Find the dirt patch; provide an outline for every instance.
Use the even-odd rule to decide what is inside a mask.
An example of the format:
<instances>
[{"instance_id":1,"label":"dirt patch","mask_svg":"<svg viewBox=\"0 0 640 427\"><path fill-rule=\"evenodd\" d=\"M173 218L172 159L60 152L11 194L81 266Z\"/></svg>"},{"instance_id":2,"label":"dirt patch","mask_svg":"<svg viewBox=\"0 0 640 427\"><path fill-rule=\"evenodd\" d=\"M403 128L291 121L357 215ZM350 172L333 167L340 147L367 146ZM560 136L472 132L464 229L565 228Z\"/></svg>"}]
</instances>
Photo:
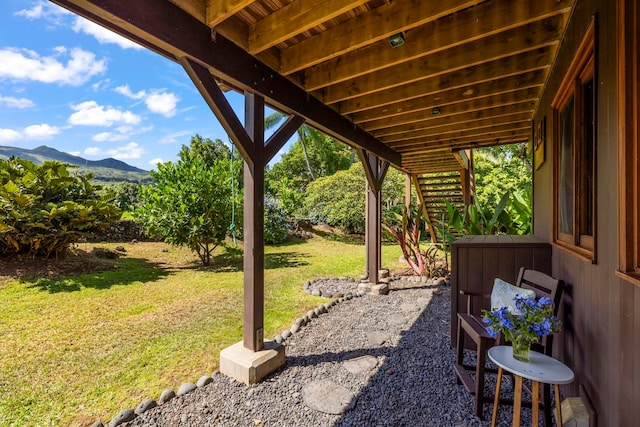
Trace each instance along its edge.
<instances>
[{"instance_id":1,"label":"dirt patch","mask_svg":"<svg viewBox=\"0 0 640 427\"><path fill-rule=\"evenodd\" d=\"M118 268L116 260L98 258L92 253L93 247L86 249L73 249L62 258L56 259L47 259L27 257L5 258L0 258L0 284L11 280L18 279L29 280L39 278L53 278L61 276L71 276L90 273L92 272L109 270Z\"/></svg>"}]
</instances>

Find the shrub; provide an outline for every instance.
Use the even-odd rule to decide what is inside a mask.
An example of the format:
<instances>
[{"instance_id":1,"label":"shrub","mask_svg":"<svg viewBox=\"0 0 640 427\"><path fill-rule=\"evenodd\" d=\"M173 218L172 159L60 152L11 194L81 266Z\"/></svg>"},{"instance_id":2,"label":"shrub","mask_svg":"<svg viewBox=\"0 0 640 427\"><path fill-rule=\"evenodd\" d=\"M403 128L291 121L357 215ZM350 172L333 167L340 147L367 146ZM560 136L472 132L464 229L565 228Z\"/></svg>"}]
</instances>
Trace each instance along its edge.
<instances>
[{"instance_id":1,"label":"shrub","mask_svg":"<svg viewBox=\"0 0 640 427\"><path fill-rule=\"evenodd\" d=\"M287 238L290 226L285 210L272 198L266 198L264 205L264 239L265 243L274 244L278 244L284 242Z\"/></svg>"},{"instance_id":2,"label":"shrub","mask_svg":"<svg viewBox=\"0 0 640 427\"><path fill-rule=\"evenodd\" d=\"M93 233L102 232L121 217L121 211L96 193L99 187L94 187L90 182L92 178L91 174L74 176L69 173L68 166L60 162L50 161L37 165L30 161L22 159L0 160L0 255L28 254L32 256L57 257L80 239Z\"/></svg>"}]
</instances>

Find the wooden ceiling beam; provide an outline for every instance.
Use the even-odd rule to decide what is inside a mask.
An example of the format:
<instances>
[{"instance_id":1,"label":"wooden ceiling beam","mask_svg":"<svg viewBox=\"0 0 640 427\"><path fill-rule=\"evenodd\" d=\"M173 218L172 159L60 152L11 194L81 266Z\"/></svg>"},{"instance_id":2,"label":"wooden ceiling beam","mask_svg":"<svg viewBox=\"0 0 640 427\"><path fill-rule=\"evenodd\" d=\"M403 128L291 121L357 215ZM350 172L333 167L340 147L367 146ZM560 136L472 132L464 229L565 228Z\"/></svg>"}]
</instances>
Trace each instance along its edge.
<instances>
[{"instance_id":1,"label":"wooden ceiling beam","mask_svg":"<svg viewBox=\"0 0 640 427\"><path fill-rule=\"evenodd\" d=\"M415 111L425 110L446 105L453 109L457 103L480 102L483 98L490 97L507 96L515 90L530 90L540 93L545 80L545 70L536 70L497 80L470 85L425 95L420 95L416 98L409 99L378 107L359 111L351 114L351 119L358 124L379 119L401 115Z\"/></svg>"},{"instance_id":2,"label":"wooden ceiling beam","mask_svg":"<svg viewBox=\"0 0 640 427\"><path fill-rule=\"evenodd\" d=\"M377 42L375 51L366 52L369 47L320 64L305 71L305 89L311 91L345 82L372 73L369 77L375 80L375 75L382 72L394 73L396 68L417 67L426 68L435 73L446 68L450 70L472 65L550 44L558 43L565 22L562 16L549 17L543 20L533 21L522 12L518 17L526 23L517 28L508 14L502 15L498 27L512 27L505 31L486 34L476 34L466 27L474 28L483 27L476 18L484 13L481 11L493 2L489 2L443 19L451 25L442 25L439 21L431 23L407 33L406 38L411 41L396 50ZM507 2L500 0L504 4L521 11L523 3ZM458 27L458 15L470 16L474 19L465 19L465 26ZM436 45L444 35L450 45ZM466 39L459 34L460 30L471 33ZM413 34L413 32L423 32L427 34ZM467 24L467 20L476 24Z\"/></svg>"},{"instance_id":3,"label":"wooden ceiling beam","mask_svg":"<svg viewBox=\"0 0 640 427\"><path fill-rule=\"evenodd\" d=\"M482 2L482 0L447 0L431 1L397 0L385 4L288 48L284 49L281 54L281 67L280 72L284 75L290 74L358 49L397 33L408 30L457 12Z\"/></svg>"},{"instance_id":4,"label":"wooden ceiling beam","mask_svg":"<svg viewBox=\"0 0 640 427\"><path fill-rule=\"evenodd\" d=\"M133 40L175 61L179 58L186 57L207 66L215 77L238 89L262 95L268 104L281 111L301 116L312 126L353 147L362 148L389 162L396 167L402 168L400 155L338 113L307 94L304 90L276 72L221 35L212 40L210 28L185 11L167 1L147 0L51 0L55 3L102 26Z\"/></svg>"},{"instance_id":5,"label":"wooden ceiling beam","mask_svg":"<svg viewBox=\"0 0 640 427\"><path fill-rule=\"evenodd\" d=\"M214 28L227 19L253 3L256 0L206 0L206 23L209 27Z\"/></svg>"},{"instance_id":6,"label":"wooden ceiling beam","mask_svg":"<svg viewBox=\"0 0 640 427\"><path fill-rule=\"evenodd\" d=\"M463 133L466 135L477 135L497 127L512 128L518 128L526 126L531 127L531 114L525 114L521 113L502 117L498 119L491 118L480 120L475 123L471 124L467 127L463 124L457 123L449 126L433 129L427 129L395 135L388 136L381 139L395 149L401 146L404 141L409 144L413 141L423 138L437 137L444 138L448 137L452 134Z\"/></svg>"},{"instance_id":7,"label":"wooden ceiling beam","mask_svg":"<svg viewBox=\"0 0 640 427\"><path fill-rule=\"evenodd\" d=\"M411 86L412 83L431 82L438 91L444 88L449 88L496 79L501 76L507 76L549 65L556 48L550 47L545 47L529 52L523 52L516 55L504 57L468 67L458 67L451 71L442 71L442 65L435 65L440 71L434 73L429 64L418 64L414 67L407 67L404 71L398 70L389 73L379 72L369 78L358 79L354 82L340 84L325 88L321 99L328 104L333 104L395 88Z\"/></svg>"},{"instance_id":8,"label":"wooden ceiling beam","mask_svg":"<svg viewBox=\"0 0 640 427\"><path fill-rule=\"evenodd\" d=\"M531 120L523 120L515 122L490 124L488 126L484 126L471 129L460 130L448 129L441 132L435 132L422 134L422 132L418 133L412 138L400 140L391 137L385 142L390 146L396 150L401 151L406 147L413 147L417 144L441 141L453 141L476 139L484 139L488 135L493 135L498 132L510 132L531 131Z\"/></svg>"},{"instance_id":9,"label":"wooden ceiling beam","mask_svg":"<svg viewBox=\"0 0 640 427\"><path fill-rule=\"evenodd\" d=\"M419 162L419 154L427 154L433 151L439 151L445 149L457 150L471 148L476 148L483 146L501 145L529 141L531 138L531 128L527 130L520 130L490 133L487 133L482 136L463 138L442 140L434 139L427 139L416 142L413 147L405 147L399 152L410 154L412 161L407 160L403 165L408 166L415 162Z\"/></svg>"},{"instance_id":10,"label":"wooden ceiling beam","mask_svg":"<svg viewBox=\"0 0 640 427\"><path fill-rule=\"evenodd\" d=\"M196 18L202 23L206 23L206 16L207 0L169 0L170 2L184 10Z\"/></svg>"},{"instance_id":11,"label":"wooden ceiling beam","mask_svg":"<svg viewBox=\"0 0 640 427\"><path fill-rule=\"evenodd\" d=\"M486 64L482 64L462 70L428 79L399 86L387 91L362 96L354 97L339 104L339 110L344 114L368 108L374 108L448 90L465 87L475 84L497 80L497 85L506 88L501 82L505 78L522 74L535 70L546 69L550 67L552 52L551 48L547 48L535 55L527 54L522 54ZM538 84L544 84L544 78Z\"/></svg>"},{"instance_id":12,"label":"wooden ceiling beam","mask_svg":"<svg viewBox=\"0 0 640 427\"><path fill-rule=\"evenodd\" d=\"M458 114L441 117L438 116L426 118L423 122L418 122L380 129L374 132L378 137L387 136L391 136L399 134L427 129L436 129L444 126L459 125L468 122L471 127L474 121L485 119L489 119L493 118L497 120L501 117L506 116L511 116L517 114L529 114L531 119L536 103L531 101L527 101L520 103L501 106L491 107L481 110L463 112Z\"/></svg>"},{"instance_id":13,"label":"wooden ceiling beam","mask_svg":"<svg viewBox=\"0 0 640 427\"><path fill-rule=\"evenodd\" d=\"M292 2L261 20L250 26L249 32L248 51L253 54L259 53L288 39L345 13L367 2L369 0L298 0Z\"/></svg>"},{"instance_id":14,"label":"wooden ceiling beam","mask_svg":"<svg viewBox=\"0 0 640 427\"><path fill-rule=\"evenodd\" d=\"M377 130L426 120L446 117L490 108L529 102L534 106L538 99L540 92L540 88L530 88L496 95L473 100L451 104L445 104L441 107L437 107L429 109L410 112L403 114L363 123L360 124L364 129L370 132Z\"/></svg>"}]
</instances>

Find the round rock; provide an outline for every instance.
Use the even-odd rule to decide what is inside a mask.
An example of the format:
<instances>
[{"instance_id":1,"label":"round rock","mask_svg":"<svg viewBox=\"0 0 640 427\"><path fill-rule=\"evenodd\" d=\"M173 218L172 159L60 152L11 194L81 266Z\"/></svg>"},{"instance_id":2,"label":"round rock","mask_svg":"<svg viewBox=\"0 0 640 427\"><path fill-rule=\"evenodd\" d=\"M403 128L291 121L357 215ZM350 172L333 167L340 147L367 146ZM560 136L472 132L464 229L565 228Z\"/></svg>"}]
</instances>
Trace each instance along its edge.
<instances>
[{"instance_id":1,"label":"round rock","mask_svg":"<svg viewBox=\"0 0 640 427\"><path fill-rule=\"evenodd\" d=\"M176 395L174 391L170 389L165 389L161 394L159 400L160 404L165 403L174 398Z\"/></svg>"},{"instance_id":2,"label":"round rock","mask_svg":"<svg viewBox=\"0 0 640 427\"><path fill-rule=\"evenodd\" d=\"M326 379L314 381L304 386L302 392L303 400L306 406L317 411L329 414L340 415L350 410L355 406L356 398L354 394L346 388L337 384L330 380Z\"/></svg>"},{"instance_id":3,"label":"round rock","mask_svg":"<svg viewBox=\"0 0 640 427\"><path fill-rule=\"evenodd\" d=\"M152 399L145 399L137 406L135 410L135 414L140 415L152 408L156 407L157 405L156 401Z\"/></svg>"},{"instance_id":4,"label":"round rock","mask_svg":"<svg viewBox=\"0 0 640 427\"><path fill-rule=\"evenodd\" d=\"M182 384L179 389L177 395L180 396L188 393L196 389L198 387L194 384L189 382L185 382L187 383Z\"/></svg>"},{"instance_id":5,"label":"round rock","mask_svg":"<svg viewBox=\"0 0 640 427\"><path fill-rule=\"evenodd\" d=\"M109 427L115 427L120 425L126 422L131 421L136 418L136 415L133 410L128 408L122 411L109 423Z\"/></svg>"},{"instance_id":6,"label":"round rock","mask_svg":"<svg viewBox=\"0 0 640 427\"><path fill-rule=\"evenodd\" d=\"M213 382L213 380L210 376L204 375L199 378L196 384L197 387L202 387L212 382Z\"/></svg>"}]
</instances>

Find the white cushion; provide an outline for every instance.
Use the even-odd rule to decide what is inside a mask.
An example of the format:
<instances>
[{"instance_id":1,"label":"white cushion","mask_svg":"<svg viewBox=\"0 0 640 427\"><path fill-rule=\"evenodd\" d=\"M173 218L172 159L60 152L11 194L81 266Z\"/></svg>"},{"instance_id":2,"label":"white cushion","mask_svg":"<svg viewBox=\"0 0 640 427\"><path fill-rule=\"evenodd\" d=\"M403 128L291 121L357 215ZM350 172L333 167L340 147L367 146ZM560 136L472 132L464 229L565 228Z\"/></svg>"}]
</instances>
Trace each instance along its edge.
<instances>
[{"instance_id":1,"label":"white cushion","mask_svg":"<svg viewBox=\"0 0 640 427\"><path fill-rule=\"evenodd\" d=\"M517 287L496 277L491 295L491 310L499 309L503 307L507 307L508 311L515 314L519 314L519 310L516 309L515 304L515 298L520 297L527 298L531 297L535 298L536 294L534 290Z\"/></svg>"}]
</instances>

